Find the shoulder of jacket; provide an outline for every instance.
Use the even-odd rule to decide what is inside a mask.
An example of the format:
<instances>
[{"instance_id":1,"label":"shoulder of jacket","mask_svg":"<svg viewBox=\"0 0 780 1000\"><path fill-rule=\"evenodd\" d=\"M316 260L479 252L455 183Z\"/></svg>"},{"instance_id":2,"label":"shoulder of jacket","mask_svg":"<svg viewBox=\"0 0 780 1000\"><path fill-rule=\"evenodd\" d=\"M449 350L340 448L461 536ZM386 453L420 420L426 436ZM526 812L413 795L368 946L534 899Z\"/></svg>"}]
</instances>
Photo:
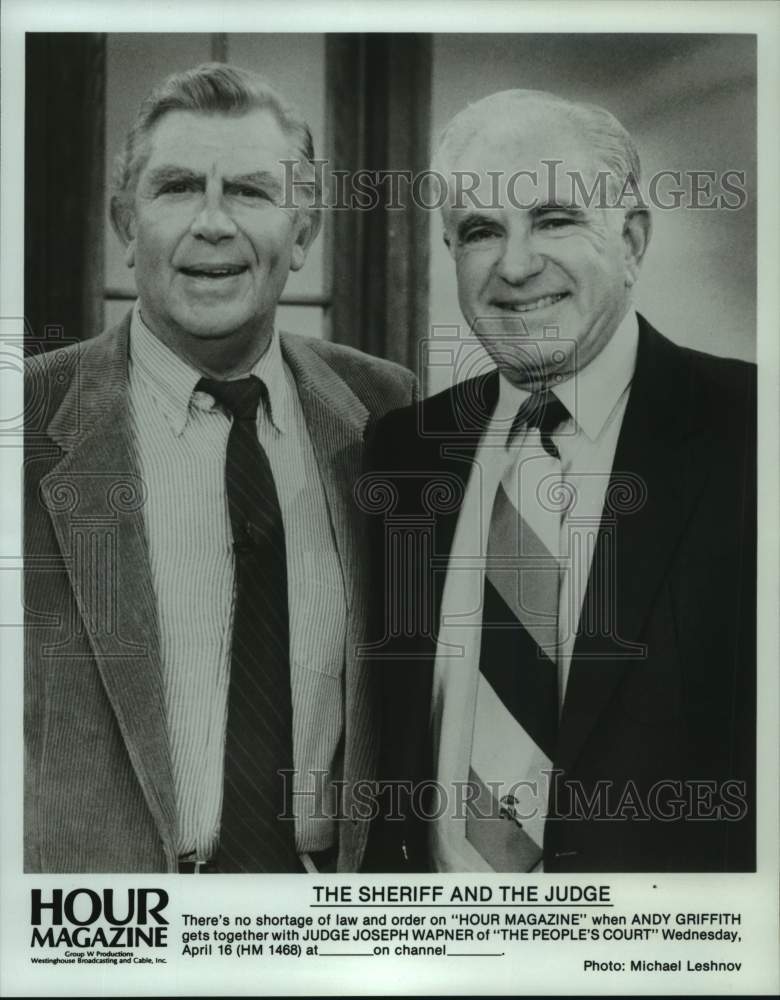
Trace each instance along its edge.
<instances>
[{"instance_id":1,"label":"shoulder of jacket","mask_svg":"<svg viewBox=\"0 0 780 1000\"><path fill-rule=\"evenodd\" d=\"M415 377L411 371L398 363L377 357L352 347L308 336L294 335L304 342L308 347L340 372L358 372L381 379L388 379L410 384L415 381Z\"/></svg>"}]
</instances>

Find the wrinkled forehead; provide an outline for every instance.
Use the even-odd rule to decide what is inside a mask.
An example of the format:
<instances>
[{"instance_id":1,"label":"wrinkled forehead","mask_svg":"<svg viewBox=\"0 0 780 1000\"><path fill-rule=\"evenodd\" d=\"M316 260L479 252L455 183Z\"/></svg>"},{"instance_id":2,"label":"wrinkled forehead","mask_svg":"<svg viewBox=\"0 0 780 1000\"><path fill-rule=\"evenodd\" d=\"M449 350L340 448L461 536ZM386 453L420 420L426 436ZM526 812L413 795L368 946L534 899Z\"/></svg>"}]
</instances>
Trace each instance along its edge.
<instances>
[{"instance_id":1,"label":"wrinkled forehead","mask_svg":"<svg viewBox=\"0 0 780 1000\"><path fill-rule=\"evenodd\" d=\"M475 199L494 208L509 208L536 204L577 202L580 190L589 190L606 168L582 132L565 116L549 109L546 113L536 110L519 119L487 122L459 148L454 150L445 164L448 196L445 214L467 207L468 198L460 197L470 188Z\"/></svg>"},{"instance_id":2,"label":"wrinkled forehead","mask_svg":"<svg viewBox=\"0 0 780 1000\"><path fill-rule=\"evenodd\" d=\"M163 115L153 127L148 137L144 169L146 173L163 165L178 165L196 172L244 173L259 170L282 172L282 161L299 157L293 138L282 129L275 115L267 109L254 109L240 114L208 113L175 110Z\"/></svg>"}]
</instances>

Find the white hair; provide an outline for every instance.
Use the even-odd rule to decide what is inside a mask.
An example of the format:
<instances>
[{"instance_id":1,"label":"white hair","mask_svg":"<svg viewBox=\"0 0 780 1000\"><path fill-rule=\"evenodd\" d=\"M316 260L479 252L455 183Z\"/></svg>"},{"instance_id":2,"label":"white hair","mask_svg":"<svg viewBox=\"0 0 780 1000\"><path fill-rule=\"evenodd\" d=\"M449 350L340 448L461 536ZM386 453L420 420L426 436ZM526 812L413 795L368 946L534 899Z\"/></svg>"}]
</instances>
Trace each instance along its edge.
<instances>
[{"instance_id":1,"label":"white hair","mask_svg":"<svg viewBox=\"0 0 780 1000\"><path fill-rule=\"evenodd\" d=\"M600 106L570 101L545 91L514 89L495 93L467 106L452 118L441 134L433 160L433 169L446 177L459 157L480 134L489 130L500 129L511 135L515 129L519 132L531 107L555 110L568 120L586 142L609 173L611 186L619 191L631 183L638 190L641 174L639 154L631 136L614 115Z\"/></svg>"}]
</instances>

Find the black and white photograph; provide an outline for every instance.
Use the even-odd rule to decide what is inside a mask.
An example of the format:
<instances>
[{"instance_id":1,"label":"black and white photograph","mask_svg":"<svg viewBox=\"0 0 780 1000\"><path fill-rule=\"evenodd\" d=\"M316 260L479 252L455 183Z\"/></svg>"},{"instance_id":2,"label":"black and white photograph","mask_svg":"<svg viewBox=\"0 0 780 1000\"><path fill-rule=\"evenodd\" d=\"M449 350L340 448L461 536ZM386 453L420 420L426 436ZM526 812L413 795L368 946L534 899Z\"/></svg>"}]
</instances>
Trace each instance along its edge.
<instances>
[{"instance_id":1,"label":"black and white photograph","mask_svg":"<svg viewBox=\"0 0 780 1000\"><path fill-rule=\"evenodd\" d=\"M375 19L379 5L358 4L350 19L326 3L287 23L278 4L267 26L248 3L222 24L198 3L188 17L19 18L7 46L20 95L11 114L4 84L3 203L18 253L3 285L3 355L13 389L0 432L7 490L19 509L3 556L19 587L4 633L4 784L2 961L16 969L1 991L157 995L183 988L205 994L338 991L540 993L771 992L777 983L777 380L777 197L764 161L773 120L767 66L777 79L776 6L753 3L743 31L719 4L663 5L668 23L633 5L579 4L571 23L545 24L542 11L452 5L455 17Z\"/></svg>"}]
</instances>

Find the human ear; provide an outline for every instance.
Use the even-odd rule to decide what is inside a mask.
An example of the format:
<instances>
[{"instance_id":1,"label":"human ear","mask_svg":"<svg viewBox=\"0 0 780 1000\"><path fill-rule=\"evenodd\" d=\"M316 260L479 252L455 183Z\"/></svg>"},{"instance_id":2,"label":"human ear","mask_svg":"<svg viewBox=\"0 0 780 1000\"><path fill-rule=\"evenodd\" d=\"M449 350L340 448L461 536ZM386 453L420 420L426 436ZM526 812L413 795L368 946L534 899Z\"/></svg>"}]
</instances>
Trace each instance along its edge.
<instances>
[{"instance_id":1,"label":"human ear","mask_svg":"<svg viewBox=\"0 0 780 1000\"><path fill-rule=\"evenodd\" d=\"M651 237L652 227L651 218L648 209L633 208L627 211L624 221L622 234L624 243L625 283L626 287L632 287L638 279L640 267Z\"/></svg>"},{"instance_id":2,"label":"human ear","mask_svg":"<svg viewBox=\"0 0 780 1000\"><path fill-rule=\"evenodd\" d=\"M116 195L110 201L110 214L112 226L120 241L125 246L125 261L127 266L133 268L135 259L135 238L136 234L135 217L132 206L124 199Z\"/></svg>"},{"instance_id":3,"label":"human ear","mask_svg":"<svg viewBox=\"0 0 780 1000\"><path fill-rule=\"evenodd\" d=\"M446 228L443 233L443 241L451 257L455 256L452 238Z\"/></svg>"},{"instance_id":4,"label":"human ear","mask_svg":"<svg viewBox=\"0 0 780 1000\"><path fill-rule=\"evenodd\" d=\"M301 270L306 260L309 249L314 241L320 229L322 220L320 211L316 209L305 209L300 211L297 223L297 231L291 253L290 269L294 271Z\"/></svg>"}]
</instances>

